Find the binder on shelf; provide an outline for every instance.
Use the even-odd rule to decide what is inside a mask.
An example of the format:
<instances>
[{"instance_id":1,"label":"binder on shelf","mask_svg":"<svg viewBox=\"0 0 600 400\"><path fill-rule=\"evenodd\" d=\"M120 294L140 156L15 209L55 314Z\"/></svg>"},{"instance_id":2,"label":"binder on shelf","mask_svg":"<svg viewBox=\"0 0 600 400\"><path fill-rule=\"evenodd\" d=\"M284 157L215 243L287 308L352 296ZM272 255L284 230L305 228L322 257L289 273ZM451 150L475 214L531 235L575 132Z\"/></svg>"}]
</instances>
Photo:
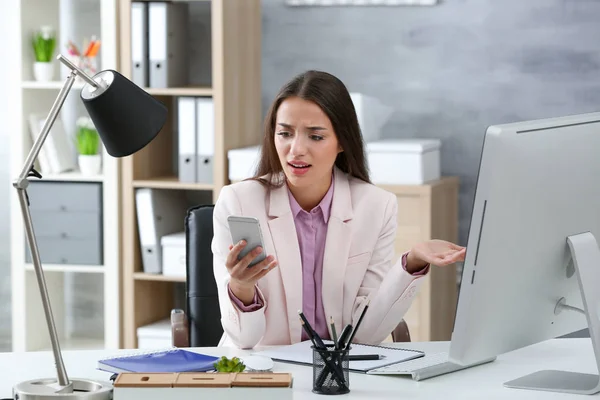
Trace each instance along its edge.
<instances>
[{"instance_id":1,"label":"binder on shelf","mask_svg":"<svg viewBox=\"0 0 600 400\"><path fill-rule=\"evenodd\" d=\"M41 174L49 174L53 173L50 163L48 159L47 150L48 152L47 146L43 145L41 149L38 158L36 162L36 167ZM39 118L34 115L29 115L29 126L30 136L32 140L32 144L37 138L37 137L41 131L40 126Z\"/></svg>"},{"instance_id":2,"label":"binder on shelf","mask_svg":"<svg viewBox=\"0 0 600 400\"><path fill-rule=\"evenodd\" d=\"M148 13L148 26L149 34L148 38L150 67L149 72L149 87L156 88L163 88L181 86L185 86L187 79L188 68L187 43L187 30L188 25L187 21L188 7L187 3L150 2Z\"/></svg>"},{"instance_id":3,"label":"binder on shelf","mask_svg":"<svg viewBox=\"0 0 600 400\"><path fill-rule=\"evenodd\" d=\"M162 236L180 231L184 229L184 220L186 211L188 207L185 192L176 190L155 189L145 188L136 189L136 209L139 235L142 257L143 272L153 274L162 274L162 255L161 240Z\"/></svg>"},{"instance_id":4,"label":"binder on shelf","mask_svg":"<svg viewBox=\"0 0 600 400\"><path fill-rule=\"evenodd\" d=\"M132 80L137 86L144 88L149 86L148 71L149 67L148 44L148 3L144 2L132 2L131 7L131 42Z\"/></svg>"},{"instance_id":5,"label":"binder on shelf","mask_svg":"<svg viewBox=\"0 0 600 400\"><path fill-rule=\"evenodd\" d=\"M196 132L196 101L194 97L177 97L177 120L178 142L178 175L179 181L189 183L195 183L197 166L196 161L196 149L197 145Z\"/></svg>"},{"instance_id":6,"label":"binder on shelf","mask_svg":"<svg viewBox=\"0 0 600 400\"><path fill-rule=\"evenodd\" d=\"M213 184L214 149L214 138L215 134L214 121L214 103L212 98L208 97L198 97L196 100L196 133L197 137L196 166L197 170L196 175L196 182L202 183Z\"/></svg>"},{"instance_id":7,"label":"binder on shelf","mask_svg":"<svg viewBox=\"0 0 600 400\"><path fill-rule=\"evenodd\" d=\"M42 172L59 174L65 172L77 170L77 164L73 153L69 144L68 137L62 121L59 117L54 123L42 148L39 159ZM41 131L46 120L46 115L31 114L29 117L29 122L32 139L35 140Z\"/></svg>"}]
</instances>

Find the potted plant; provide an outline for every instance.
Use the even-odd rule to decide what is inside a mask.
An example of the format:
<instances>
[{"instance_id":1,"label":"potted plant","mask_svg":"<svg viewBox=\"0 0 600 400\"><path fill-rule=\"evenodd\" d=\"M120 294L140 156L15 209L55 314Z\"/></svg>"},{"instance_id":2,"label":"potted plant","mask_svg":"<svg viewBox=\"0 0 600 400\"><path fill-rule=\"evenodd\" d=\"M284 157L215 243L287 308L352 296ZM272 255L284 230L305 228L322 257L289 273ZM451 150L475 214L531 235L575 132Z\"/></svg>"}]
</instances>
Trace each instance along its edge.
<instances>
[{"instance_id":1,"label":"potted plant","mask_svg":"<svg viewBox=\"0 0 600 400\"><path fill-rule=\"evenodd\" d=\"M79 154L78 157L78 162L82 175L96 175L100 173L101 167L101 154L99 154L100 142L99 135L93 123L89 117L80 117L76 123L77 127L76 136L76 146Z\"/></svg>"},{"instance_id":2,"label":"potted plant","mask_svg":"<svg viewBox=\"0 0 600 400\"><path fill-rule=\"evenodd\" d=\"M52 60L56 45L56 37L53 28L48 26L44 26L40 28L40 30L35 32L32 40L32 44L35 56L35 61L33 67L34 78L38 81L49 81L53 80L54 72L54 64Z\"/></svg>"}]
</instances>

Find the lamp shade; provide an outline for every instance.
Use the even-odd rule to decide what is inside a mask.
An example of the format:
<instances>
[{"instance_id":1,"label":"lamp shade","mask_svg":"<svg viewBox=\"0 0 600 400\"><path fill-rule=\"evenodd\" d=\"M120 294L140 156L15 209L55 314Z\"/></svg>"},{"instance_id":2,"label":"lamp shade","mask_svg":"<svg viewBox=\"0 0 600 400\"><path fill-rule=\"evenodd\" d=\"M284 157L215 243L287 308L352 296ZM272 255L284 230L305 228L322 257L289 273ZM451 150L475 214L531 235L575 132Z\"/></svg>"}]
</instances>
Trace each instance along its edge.
<instances>
[{"instance_id":1,"label":"lamp shade","mask_svg":"<svg viewBox=\"0 0 600 400\"><path fill-rule=\"evenodd\" d=\"M125 157L138 151L151 142L161 130L167 119L167 107L142 89L119 73L113 70L106 70L97 74L92 78L97 82L103 80L106 84L106 88L99 87L97 88L87 83L81 91L81 98L88 113L95 126L108 153L114 157Z\"/></svg>"}]
</instances>

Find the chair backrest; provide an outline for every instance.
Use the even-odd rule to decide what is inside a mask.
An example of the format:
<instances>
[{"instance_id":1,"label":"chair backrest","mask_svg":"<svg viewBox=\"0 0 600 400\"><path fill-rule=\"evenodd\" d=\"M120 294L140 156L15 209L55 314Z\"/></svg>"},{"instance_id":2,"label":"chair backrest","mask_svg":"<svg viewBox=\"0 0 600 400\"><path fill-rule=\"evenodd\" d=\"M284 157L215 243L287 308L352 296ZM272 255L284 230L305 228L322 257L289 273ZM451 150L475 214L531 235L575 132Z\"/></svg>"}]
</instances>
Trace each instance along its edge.
<instances>
[{"instance_id":1,"label":"chair backrest","mask_svg":"<svg viewBox=\"0 0 600 400\"><path fill-rule=\"evenodd\" d=\"M200 205L188 210L185 221L186 241L186 269L187 273L186 286L186 312L189 324L189 346L194 347L206 347L217 346L223 334L217 288L213 270L213 257L211 249L211 244L213 236L213 205Z\"/></svg>"},{"instance_id":2,"label":"chair backrest","mask_svg":"<svg viewBox=\"0 0 600 400\"><path fill-rule=\"evenodd\" d=\"M403 320L402 319L400 323L399 323L391 334L393 342L409 342L411 341L409 329L407 323Z\"/></svg>"}]
</instances>

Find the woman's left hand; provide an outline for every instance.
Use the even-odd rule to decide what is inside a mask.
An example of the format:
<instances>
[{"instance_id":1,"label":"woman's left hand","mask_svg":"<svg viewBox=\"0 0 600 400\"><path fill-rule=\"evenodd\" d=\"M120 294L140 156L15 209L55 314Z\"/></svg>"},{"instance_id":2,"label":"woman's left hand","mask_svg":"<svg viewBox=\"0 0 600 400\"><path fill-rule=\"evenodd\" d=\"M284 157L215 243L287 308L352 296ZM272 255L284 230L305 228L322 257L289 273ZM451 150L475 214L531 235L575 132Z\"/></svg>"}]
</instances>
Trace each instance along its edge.
<instances>
[{"instance_id":1,"label":"woman's left hand","mask_svg":"<svg viewBox=\"0 0 600 400\"><path fill-rule=\"evenodd\" d=\"M446 266L460 261L464 261L466 252L466 248L447 241L435 239L423 242L416 245L412 248L407 257L407 271L412 273L423 269L426 265L430 264L438 266Z\"/></svg>"}]
</instances>

